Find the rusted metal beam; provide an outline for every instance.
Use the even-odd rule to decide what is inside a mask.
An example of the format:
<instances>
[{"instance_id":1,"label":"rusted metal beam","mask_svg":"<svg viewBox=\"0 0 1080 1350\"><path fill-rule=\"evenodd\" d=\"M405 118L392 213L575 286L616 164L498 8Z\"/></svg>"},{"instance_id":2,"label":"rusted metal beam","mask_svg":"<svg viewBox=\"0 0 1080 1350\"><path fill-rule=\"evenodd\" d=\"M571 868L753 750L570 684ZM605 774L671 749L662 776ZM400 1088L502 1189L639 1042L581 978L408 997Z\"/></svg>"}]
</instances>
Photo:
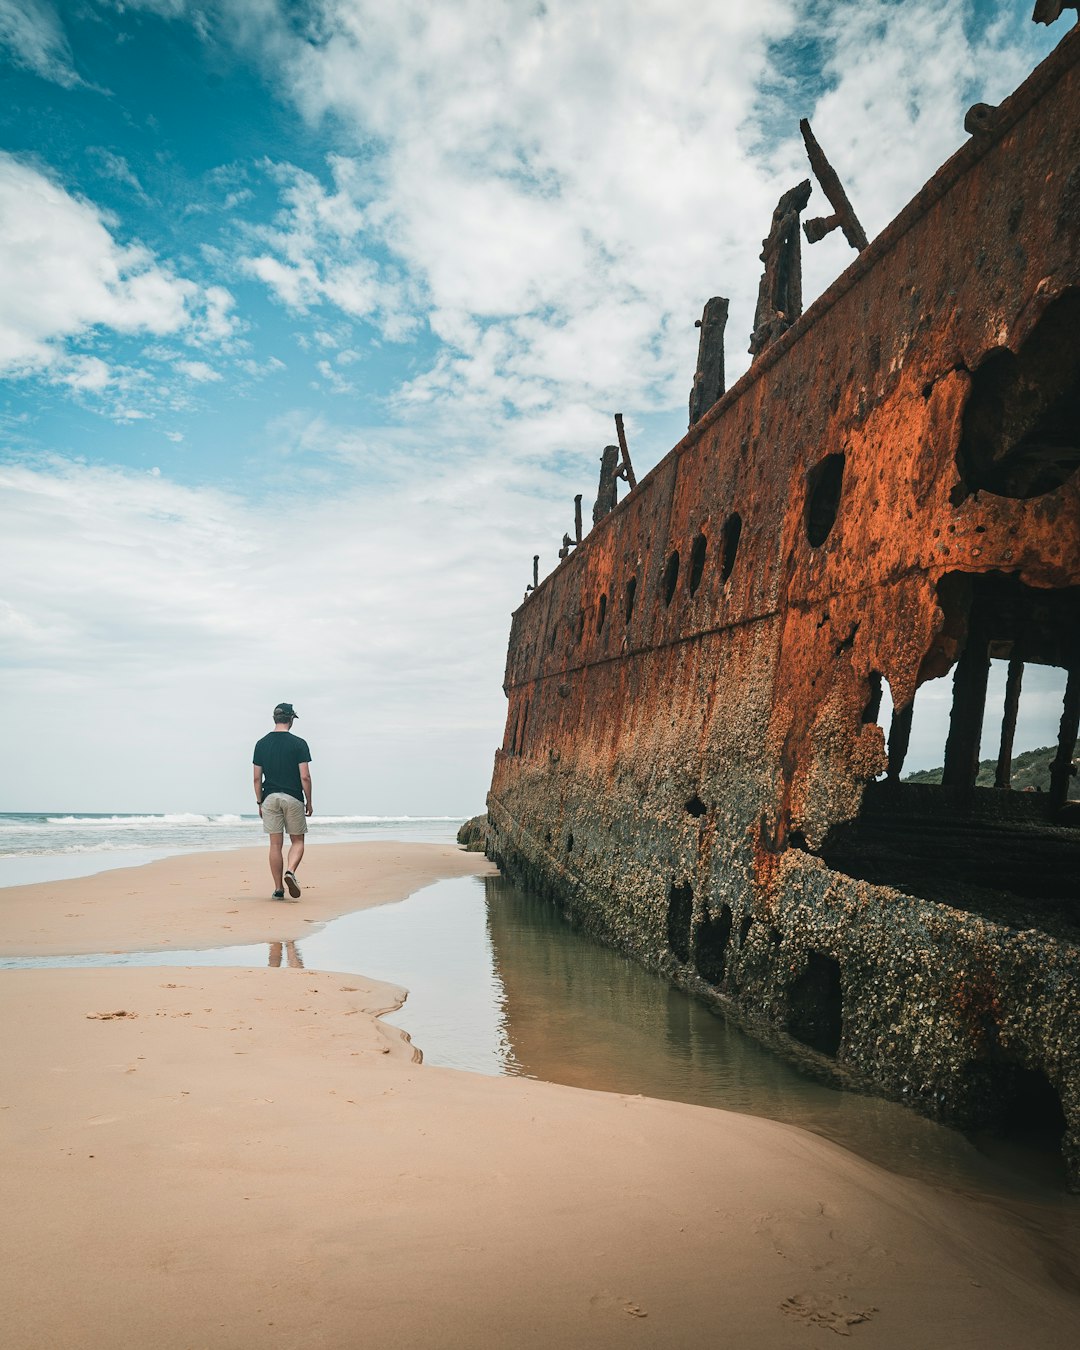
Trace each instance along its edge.
<instances>
[{"instance_id":1,"label":"rusted metal beam","mask_svg":"<svg viewBox=\"0 0 1080 1350\"><path fill-rule=\"evenodd\" d=\"M1080 667L1074 665L1069 671L1061 718L1056 756L1051 766L1050 779L1050 797L1052 807L1059 808L1068 800L1071 779L1075 771L1074 760L1075 746L1080 725Z\"/></svg>"},{"instance_id":2,"label":"rusted metal beam","mask_svg":"<svg viewBox=\"0 0 1080 1350\"><path fill-rule=\"evenodd\" d=\"M1036 0L1032 17L1033 22L1048 25L1053 24L1066 8L1080 9L1075 0Z\"/></svg>"},{"instance_id":3,"label":"rusted metal beam","mask_svg":"<svg viewBox=\"0 0 1080 1350\"><path fill-rule=\"evenodd\" d=\"M620 447L611 445L605 447L602 456L598 495L593 508L593 523L595 524L614 509L617 502L617 482Z\"/></svg>"},{"instance_id":4,"label":"rusted metal beam","mask_svg":"<svg viewBox=\"0 0 1080 1350\"><path fill-rule=\"evenodd\" d=\"M636 486L637 481L632 467L621 412L614 415L620 454L620 462L616 476L625 480L632 491Z\"/></svg>"},{"instance_id":5,"label":"rusted metal beam","mask_svg":"<svg viewBox=\"0 0 1080 1350\"><path fill-rule=\"evenodd\" d=\"M953 702L945 751L942 784L965 789L973 789L978 769L980 743L990 662L985 634L973 627L968 636L968 640L956 666L953 683Z\"/></svg>"},{"instance_id":6,"label":"rusted metal beam","mask_svg":"<svg viewBox=\"0 0 1080 1350\"><path fill-rule=\"evenodd\" d=\"M815 137L807 119L802 119L799 124L811 167L818 182L833 208L833 214L827 217L819 217L806 221L803 227L808 242L815 243L838 227L842 230L849 244L859 252L868 247L868 240L836 172L825 155Z\"/></svg>"},{"instance_id":7,"label":"rusted metal beam","mask_svg":"<svg viewBox=\"0 0 1080 1350\"><path fill-rule=\"evenodd\" d=\"M999 109L995 106L980 102L970 106L963 123L965 131L972 135L986 135L993 131Z\"/></svg>"},{"instance_id":8,"label":"rusted metal beam","mask_svg":"<svg viewBox=\"0 0 1080 1350\"><path fill-rule=\"evenodd\" d=\"M1000 742L995 778L995 788L1008 789L1011 783L1011 762L1024 666L1024 662L1015 655L1010 659L1006 681L1005 699Z\"/></svg>"},{"instance_id":9,"label":"rusted metal beam","mask_svg":"<svg viewBox=\"0 0 1080 1350\"><path fill-rule=\"evenodd\" d=\"M810 196L811 185L808 178L783 195L774 211L769 234L764 241L760 259L765 265L759 285L759 293L749 351L756 357L786 331L802 313L801 256L799 217Z\"/></svg>"},{"instance_id":10,"label":"rusted metal beam","mask_svg":"<svg viewBox=\"0 0 1080 1350\"><path fill-rule=\"evenodd\" d=\"M888 760L887 779L892 782L899 782L908 750L912 725L913 704L909 704L904 708L894 709L888 737Z\"/></svg>"},{"instance_id":11,"label":"rusted metal beam","mask_svg":"<svg viewBox=\"0 0 1080 1350\"><path fill-rule=\"evenodd\" d=\"M560 560L566 558L572 550L582 542L582 494L576 494L574 499L575 505L575 532L572 538L567 532L563 535L561 547L558 554Z\"/></svg>"},{"instance_id":12,"label":"rusted metal beam","mask_svg":"<svg viewBox=\"0 0 1080 1350\"><path fill-rule=\"evenodd\" d=\"M701 319L695 322L700 331L697 364L689 404L689 426L693 427L725 392L724 339L730 301L723 297L712 297L705 305Z\"/></svg>"}]
</instances>

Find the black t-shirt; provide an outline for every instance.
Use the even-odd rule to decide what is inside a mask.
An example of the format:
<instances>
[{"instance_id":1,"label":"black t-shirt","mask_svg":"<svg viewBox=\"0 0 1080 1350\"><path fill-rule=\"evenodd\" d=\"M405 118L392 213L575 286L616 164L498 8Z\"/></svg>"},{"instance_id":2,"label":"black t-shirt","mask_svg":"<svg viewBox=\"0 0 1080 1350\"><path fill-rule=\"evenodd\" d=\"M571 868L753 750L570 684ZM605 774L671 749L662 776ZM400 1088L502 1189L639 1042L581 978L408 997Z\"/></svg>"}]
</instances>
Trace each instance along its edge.
<instances>
[{"instance_id":1,"label":"black t-shirt","mask_svg":"<svg viewBox=\"0 0 1080 1350\"><path fill-rule=\"evenodd\" d=\"M298 765L310 762L311 757L307 742L287 731L273 731L263 736L256 744L253 754L253 764L262 768L262 794L263 798L274 792L281 792L301 801L305 799Z\"/></svg>"}]
</instances>

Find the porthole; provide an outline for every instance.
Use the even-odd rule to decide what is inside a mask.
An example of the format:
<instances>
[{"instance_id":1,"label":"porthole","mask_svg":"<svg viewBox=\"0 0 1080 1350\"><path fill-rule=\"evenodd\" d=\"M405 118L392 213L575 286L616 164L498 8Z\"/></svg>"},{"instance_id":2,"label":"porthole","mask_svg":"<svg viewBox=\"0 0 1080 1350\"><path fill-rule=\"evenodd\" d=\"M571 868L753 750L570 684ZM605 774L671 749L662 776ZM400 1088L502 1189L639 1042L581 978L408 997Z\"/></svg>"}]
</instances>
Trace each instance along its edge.
<instances>
[{"instance_id":1,"label":"porthole","mask_svg":"<svg viewBox=\"0 0 1080 1350\"><path fill-rule=\"evenodd\" d=\"M964 410L957 459L963 481L953 490L952 501L957 506L970 493L982 490L1023 501L1056 489L1069 480L1080 466L1080 346L1076 336L1080 328L1080 293L1074 290L1051 303L1017 353L1003 347L991 350L972 372L970 393Z\"/></svg>"},{"instance_id":2,"label":"porthole","mask_svg":"<svg viewBox=\"0 0 1080 1350\"><path fill-rule=\"evenodd\" d=\"M688 584L691 596L695 595L700 585L703 574L707 551L707 539L703 532L699 532L693 543L691 557L690 572Z\"/></svg>"},{"instance_id":3,"label":"porthole","mask_svg":"<svg viewBox=\"0 0 1080 1350\"><path fill-rule=\"evenodd\" d=\"M742 522L739 513L732 513L725 522L722 533L722 550L721 571L722 579L725 583L733 570L741 536Z\"/></svg>"},{"instance_id":4,"label":"porthole","mask_svg":"<svg viewBox=\"0 0 1080 1350\"><path fill-rule=\"evenodd\" d=\"M625 605L625 621L629 625L633 613L637 583L636 577L631 577L626 586Z\"/></svg>"},{"instance_id":5,"label":"porthole","mask_svg":"<svg viewBox=\"0 0 1080 1350\"><path fill-rule=\"evenodd\" d=\"M808 539L812 547L820 547L827 539L834 525L840 504L845 463L845 454L835 453L827 456L807 474L806 529Z\"/></svg>"},{"instance_id":6,"label":"porthole","mask_svg":"<svg viewBox=\"0 0 1080 1350\"><path fill-rule=\"evenodd\" d=\"M663 578L662 591L665 606L670 604L676 589L678 579L680 562L678 550L674 550L670 556L666 565Z\"/></svg>"}]
</instances>

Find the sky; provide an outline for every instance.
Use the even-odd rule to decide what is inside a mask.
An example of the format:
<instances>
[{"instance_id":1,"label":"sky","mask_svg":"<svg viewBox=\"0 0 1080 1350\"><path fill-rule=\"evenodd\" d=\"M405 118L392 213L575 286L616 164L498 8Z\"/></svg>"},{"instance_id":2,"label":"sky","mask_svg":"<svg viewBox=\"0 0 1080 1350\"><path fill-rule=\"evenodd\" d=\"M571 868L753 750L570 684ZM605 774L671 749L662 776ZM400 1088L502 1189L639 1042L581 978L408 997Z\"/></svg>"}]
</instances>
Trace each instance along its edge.
<instances>
[{"instance_id":1,"label":"sky","mask_svg":"<svg viewBox=\"0 0 1080 1350\"><path fill-rule=\"evenodd\" d=\"M0 810L251 811L250 751L278 700L292 700L311 748L316 811L365 814L470 814L481 810L505 716L502 676L509 625L539 552L544 575L573 519L573 494L594 495L599 455L621 410L639 477L682 437L704 300L729 295L728 382L746 369L762 238L779 193L808 174L797 123L808 115L872 238L964 140L963 114L974 101L998 103L1065 34L1068 17L1048 29L1030 23L1031 0L426 0L0 0L0 670L9 757ZM803 253L807 305L851 260L839 231ZM1032 745L1052 741L1057 714L1032 681L1027 697ZM939 763L942 739L921 739L918 701L909 767Z\"/></svg>"}]
</instances>

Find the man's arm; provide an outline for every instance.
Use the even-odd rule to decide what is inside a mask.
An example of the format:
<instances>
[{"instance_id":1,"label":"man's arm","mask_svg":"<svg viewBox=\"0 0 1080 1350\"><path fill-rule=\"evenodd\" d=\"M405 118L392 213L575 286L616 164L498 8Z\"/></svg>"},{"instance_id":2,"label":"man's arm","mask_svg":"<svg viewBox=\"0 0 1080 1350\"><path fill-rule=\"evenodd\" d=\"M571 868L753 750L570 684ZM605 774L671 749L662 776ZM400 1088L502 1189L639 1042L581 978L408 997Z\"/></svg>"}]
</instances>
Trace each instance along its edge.
<instances>
[{"instance_id":1,"label":"man's arm","mask_svg":"<svg viewBox=\"0 0 1080 1350\"><path fill-rule=\"evenodd\" d=\"M262 767L257 764L253 766L253 783L256 802L258 806L260 818L262 815Z\"/></svg>"},{"instance_id":2,"label":"man's arm","mask_svg":"<svg viewBox=\"0 0 1080 1350\"><path fill-rule=\"evenodd\" d=\"M313 814L312 797L312 785L309 763L301 763L299 766L301 781L305 797L305 814L309 817Z\"/></svg>"}]
</instances>

